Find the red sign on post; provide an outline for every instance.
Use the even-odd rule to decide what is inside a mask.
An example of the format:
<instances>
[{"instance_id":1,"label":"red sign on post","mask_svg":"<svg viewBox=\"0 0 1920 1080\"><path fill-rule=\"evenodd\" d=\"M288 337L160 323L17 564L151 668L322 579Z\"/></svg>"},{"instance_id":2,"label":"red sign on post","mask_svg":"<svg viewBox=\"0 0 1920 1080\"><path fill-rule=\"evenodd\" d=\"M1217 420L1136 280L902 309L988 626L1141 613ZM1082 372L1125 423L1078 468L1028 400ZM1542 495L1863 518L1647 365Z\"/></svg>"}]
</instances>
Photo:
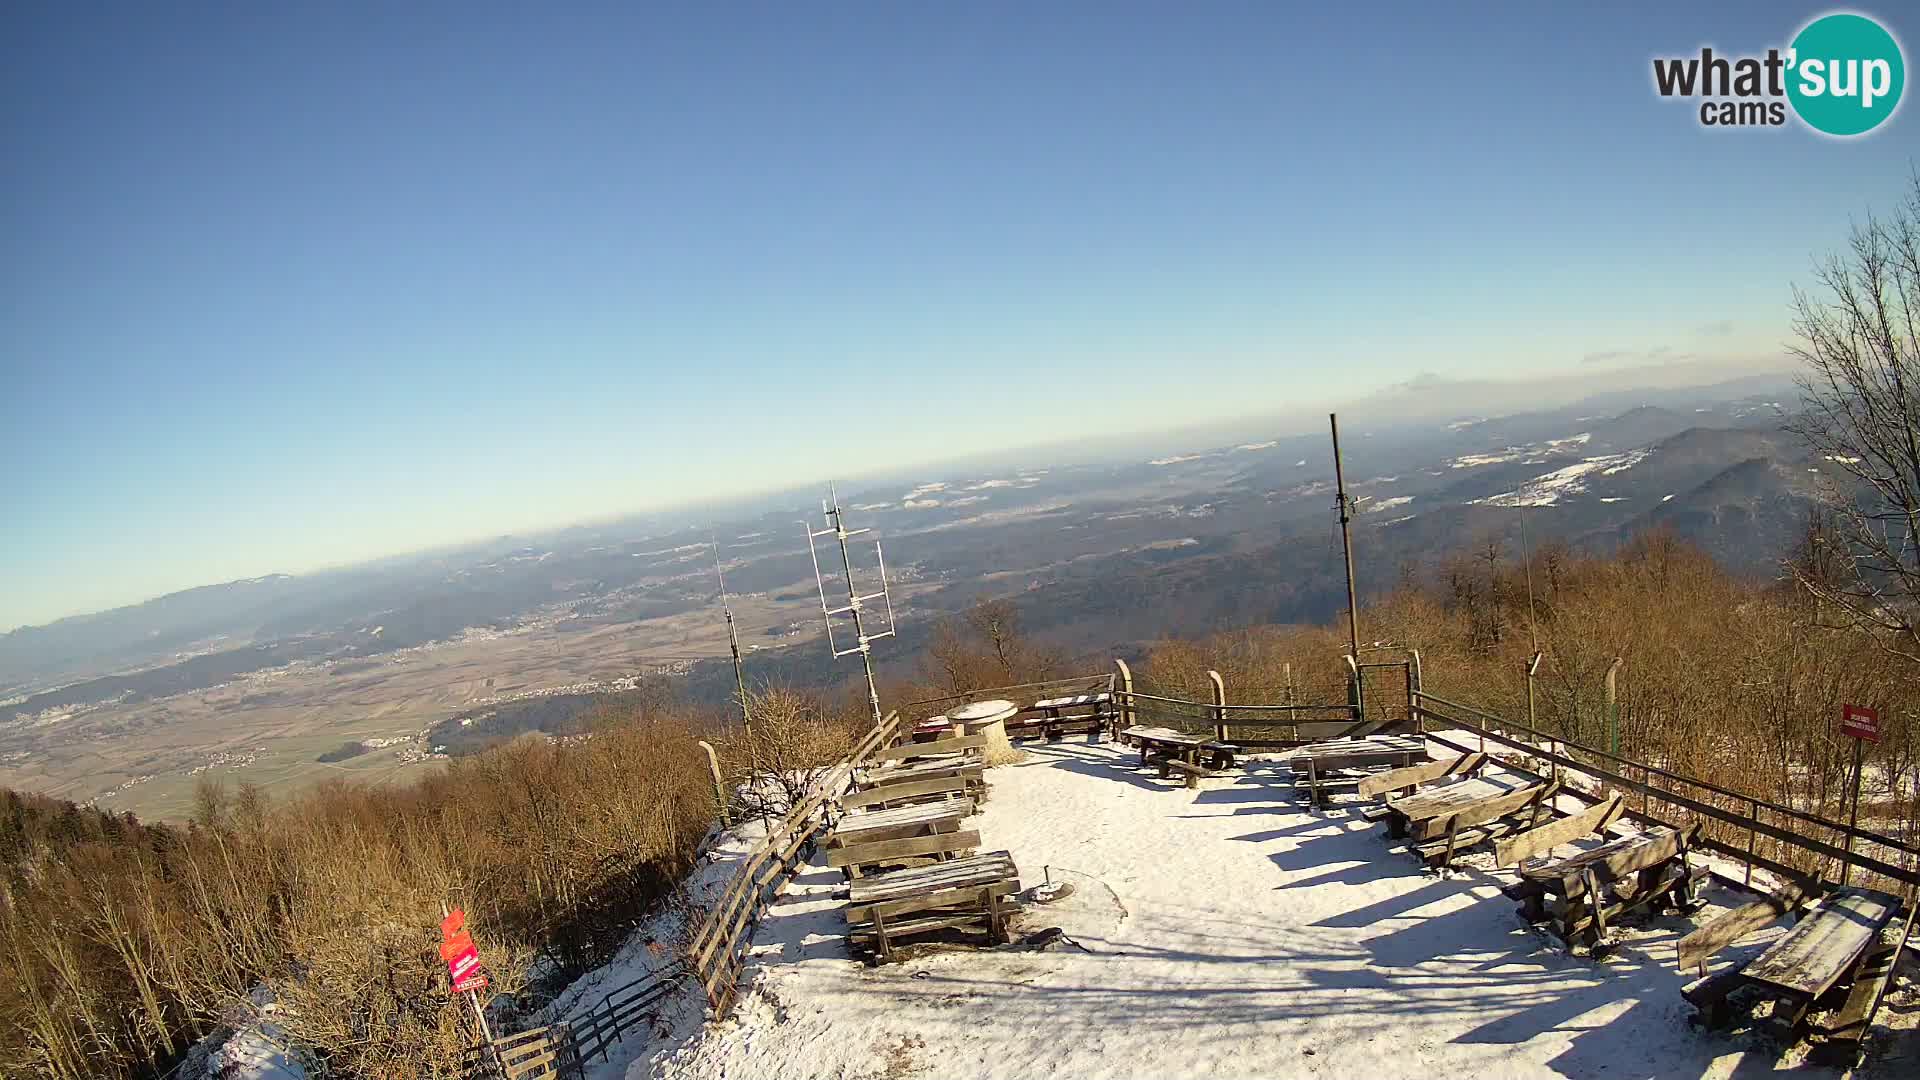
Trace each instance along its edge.
<instances>
[{"instance_id":1,"label":"red sign on post","mask_svg":"<svg viewBox=\"0 0 1920 1080\"><path fill-rule=\"evenodd\" d=\"M442 921L443 942L438 951L447 964L455 992L480 989L487 985L486 975L481 968L476 945L466 928L463 910L456 909Z\"/></svg>"},{"instance_id":2,"label":"red sign on post","mask_svg":"<svg viewBox=\"0 0 1920 1080\"><path fill-rule=\"evenodd\" d=\"M1843 705L1840 727L1841 732L1856 739L1878 743L1881 736L1878 712L1865 706Z\"/></svg>"}]
</instances>

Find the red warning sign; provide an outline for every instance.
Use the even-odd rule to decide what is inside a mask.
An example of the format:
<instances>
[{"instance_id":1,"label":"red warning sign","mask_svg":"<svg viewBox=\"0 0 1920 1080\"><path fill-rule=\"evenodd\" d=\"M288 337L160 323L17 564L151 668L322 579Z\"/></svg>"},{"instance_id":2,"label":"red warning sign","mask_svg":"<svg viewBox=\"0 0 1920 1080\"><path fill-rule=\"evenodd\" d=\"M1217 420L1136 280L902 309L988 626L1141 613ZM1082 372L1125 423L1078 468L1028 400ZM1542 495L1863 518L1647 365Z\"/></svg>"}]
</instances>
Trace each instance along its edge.
<instances>
[{"instance_id":1,"label":"red warning sign","mask_svg":"<svg viewBox=\"0 0 1920 1080\"><path fill-rule=\"evenodd\" d=\"M1848 704L1843 706L1840 728L1841 732L1856 739L1878 743L1881 737L1880 721L1877 711L1866 707Z\"/></svg>"}]
</instances>

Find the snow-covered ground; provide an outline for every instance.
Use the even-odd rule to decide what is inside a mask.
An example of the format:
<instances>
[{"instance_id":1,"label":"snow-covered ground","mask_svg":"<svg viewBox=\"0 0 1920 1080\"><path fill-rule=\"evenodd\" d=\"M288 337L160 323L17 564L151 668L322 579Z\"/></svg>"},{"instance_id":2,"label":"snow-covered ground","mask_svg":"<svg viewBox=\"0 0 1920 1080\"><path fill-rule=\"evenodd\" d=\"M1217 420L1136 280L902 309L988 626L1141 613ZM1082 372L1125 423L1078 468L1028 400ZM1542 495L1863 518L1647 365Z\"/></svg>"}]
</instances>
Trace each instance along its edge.
<instances>
[{"instance_id":1,"label":"snow-covered ground","mask_svg":"<svg viewBox=\"0 0 1920 1080\"><path fill-rule=\"evenodd\" d=\"M1777 1050L1689 1027L1672 945L1702 917L1652 916L1621 930L1617 949L1603 962L1568 955L1557 940L1522 923L1491 872L1469 868L1436 877L1344 808L1315 814L1295 800L1285 764L1265 759L1190 791L1135 769L1133 751L1075 741L1028 747L1024 763L990 770L991 798L973 821L989 848L1011 850L1029 888L1049 876L1076 886L1064 902L1027 908L1020 929L1060 926L1083 948L938 951L874 970L851 959L843 942L842 876L818 863L803 867L756 935L744 997L726 1021L664 1023L657 1039L629 1038L630 1078L1180 1077L1732 1077L1776 1070ZM1903 1000L1882 1014L1910 1024L1915 1007ZM1749 898L1716 888L1708 896L1718 906ZM1729 960L1765 947L1762 940L1721 953Z\"/></svg>"}]
</instances>

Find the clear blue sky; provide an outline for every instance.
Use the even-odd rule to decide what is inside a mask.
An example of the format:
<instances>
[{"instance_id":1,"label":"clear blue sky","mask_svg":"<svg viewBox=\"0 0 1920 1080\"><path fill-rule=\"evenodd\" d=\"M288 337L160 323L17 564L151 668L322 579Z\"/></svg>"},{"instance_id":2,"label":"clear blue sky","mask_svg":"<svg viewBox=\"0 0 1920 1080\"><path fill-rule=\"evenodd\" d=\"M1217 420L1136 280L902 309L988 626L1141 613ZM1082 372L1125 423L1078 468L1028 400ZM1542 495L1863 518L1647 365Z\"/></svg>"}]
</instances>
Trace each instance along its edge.
<instances>
[{"instance_id":1,"label":"clear blue sky","mask_svg":"<svg viewBox=\"0 0 1920 1080\"><path fill-rule=\"evenodd\" d=\"M0 629L233 577L327 565L475 536L841 475L879 430L902 462L954 455L945 415L982 409L1008 444L1042 438L1060 400L1111 402L1122 424L1148 428L1353 396L1422 371L1479 376L1593 369L1589 354L1710 345L1726 355L1779 353L1789 288L1860 212L1895 201L1920 143L1912 102L1877 135L1846 144L1788 130L1702 131L1689 106L1653 97L1650 56L1782 45L1819 5L1475 7L1472 19L1430 5L1124 4L713 4L697 15L636 4L197 4L20 4L0 13ZM1883 9L1914 60L1911 8Z\"/></svg>"}]
</instances>

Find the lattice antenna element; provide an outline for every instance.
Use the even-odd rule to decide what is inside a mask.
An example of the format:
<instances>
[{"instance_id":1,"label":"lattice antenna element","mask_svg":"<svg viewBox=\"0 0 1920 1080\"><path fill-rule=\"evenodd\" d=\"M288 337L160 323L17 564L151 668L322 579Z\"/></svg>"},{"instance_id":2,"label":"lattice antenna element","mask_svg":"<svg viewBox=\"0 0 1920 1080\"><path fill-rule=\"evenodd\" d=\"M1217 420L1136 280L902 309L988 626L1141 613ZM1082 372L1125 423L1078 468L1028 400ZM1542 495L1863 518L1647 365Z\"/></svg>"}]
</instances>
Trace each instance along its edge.
<instances>
[{"instance_id":1,"label":"lattice antenna element","mask_svg":"<svg viewBox=\"0 0 1920 1080\"><path fill-rule=\"evenodd\" d=\"M883 551L877 538L874 543L879 579L879 590L862 595L855 580L848 540L872 532L868 529L847 530L843 509L837 502L837 494L830 486L830 495L821 506L828 527L817 531L803 523L816 575L829 648L835 658L857 654L861 657L868 687L870 704L876 724L882 721L876 683L871 662L871 642L895 635L895 620L885 568ZM825 587L826 573L822 573L815 540L827 536L835 537L841 557L848 602L838 607L830 606ZM844 616L852 624L853 644L843 649L835 640L834 629L835 618ZM879 601L885 612L885 629L870 631L863 613L874 601Z\"/></svg>"}]
</instances>

